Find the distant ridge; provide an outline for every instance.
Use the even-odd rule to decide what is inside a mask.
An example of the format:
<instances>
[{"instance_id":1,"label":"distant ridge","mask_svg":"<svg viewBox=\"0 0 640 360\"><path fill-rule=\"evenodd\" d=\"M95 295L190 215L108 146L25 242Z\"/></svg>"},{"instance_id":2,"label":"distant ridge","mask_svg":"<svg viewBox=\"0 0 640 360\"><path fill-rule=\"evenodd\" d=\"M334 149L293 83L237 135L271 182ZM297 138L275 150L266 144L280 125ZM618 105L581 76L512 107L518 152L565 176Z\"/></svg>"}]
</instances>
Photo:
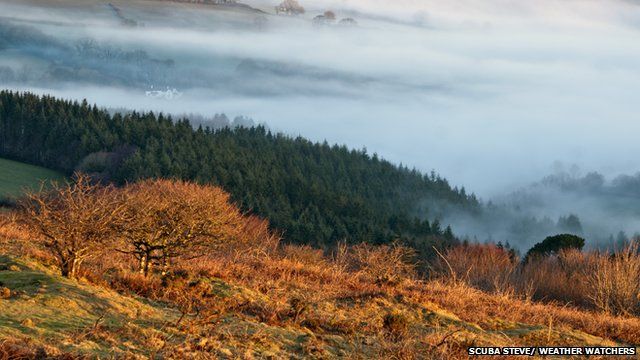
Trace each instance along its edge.
<instances>
[{"instance_id":1,"label":"distant ridge","mask_svg":"<svg viewBox=\"0 0 640 360\"><path fill-rule=\"evenodd\" d=\"M163 0L165 1L181 3L189 3L211 5L216 5L214 6L233 8L247 10L253 12L263 14L267 13L257 8L254 8L246 4L239 2L235 0Z\"/></svg>"}]
</instances>

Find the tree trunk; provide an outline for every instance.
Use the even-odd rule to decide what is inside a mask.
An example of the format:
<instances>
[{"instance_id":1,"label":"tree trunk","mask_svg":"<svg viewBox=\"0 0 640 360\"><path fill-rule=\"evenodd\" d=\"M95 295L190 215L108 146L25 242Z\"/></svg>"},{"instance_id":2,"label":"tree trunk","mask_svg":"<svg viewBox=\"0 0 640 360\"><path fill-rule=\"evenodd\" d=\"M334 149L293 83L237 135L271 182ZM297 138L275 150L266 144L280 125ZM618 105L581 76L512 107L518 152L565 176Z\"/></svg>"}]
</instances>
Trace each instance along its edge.
<instances>
[{"instance_id":1,"label":"tree trunk","mask_svg":"<svg viewBox=\"0 0 640 360\"><path fill-rule=\"evenodd\" d=\"M139 269L139 273L146 276L146 268L147 260L145 254L141 254L140 256Z\"/></svg>"},{"instance_id":2,"label":"tree trunk","mask_svg":"<svg viewBox=\"0 0 640 360\"><path fill-rule=\"evenodd\" d=\"M152 262L151 251L147 249L143 250L139 253L139 270L138 268L139 273L147 277L151 269Z\"/></svg>"},{"instance_id":3,"label":"tree trunk","mask_svg":"<svg viewBox=\"0 0 640 360\"><path fill-rule=\"evenodd\" d=\"M73 279L77 277L78 267L79 269L79 263L78 259L74 257L73 262L72 260L72 265L70 274L70 278L74 278Z\"/></svg>"},{"instance_id":4,"label":"tree trunk","mask_svg":"<svg viewBox=\"0 0 640 360\"><path fill-rule=\"evenodd\" d=\"M170 266L168 257L165 254L162 259L162 270L161 274L163 277L167 275L169 271L169 268Z\"/></svg>"},{"instance_id":5,"label":"tree trunk","mask_svg":"<svg viewBox=\"0 0 640 360\"><path fill-rule=\"evenodd\" d=\"M141 256L140 261L140 267L139 272L146 277L148 275L150 262L148 252L144 252Z\"/></svg>"},{"instance_id":6,"label":"tree trunk","mask_svg":"<svg viewBox=\"0 0 640 360\"><path fill-rule=\"evenodd\" d=\"M61 275L64 277L70 278L70 276L72 268L72 262L71 262L68 260L63 260L62 264L61 265Z\"/></svg>"},{"instance_id":7,"label":"tree trunk","mask_svg":"<svg viewBox=\"0 0 640 360\"><path fill-rule=\"evenodd\" d=\"M72 256L67 257L69 258L62 259L61 270L62 277L63 276L69 278L75 278L79 261L76 256Z\"/></svg>"}]
</instances>

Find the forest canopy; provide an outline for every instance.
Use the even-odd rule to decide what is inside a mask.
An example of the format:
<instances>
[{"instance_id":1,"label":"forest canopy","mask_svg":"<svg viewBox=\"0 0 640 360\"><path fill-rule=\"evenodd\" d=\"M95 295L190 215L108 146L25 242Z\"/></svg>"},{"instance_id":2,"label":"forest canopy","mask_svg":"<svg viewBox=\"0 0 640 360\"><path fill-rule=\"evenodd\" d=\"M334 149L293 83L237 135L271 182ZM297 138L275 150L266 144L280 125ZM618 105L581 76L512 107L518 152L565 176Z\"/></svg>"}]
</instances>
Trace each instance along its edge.
<instances>
[{"instance_id":1,"label":"forest canopy","mask_svg":"<svg viewBox=\"0 0 640 360\"><path fill-rule=\"evenodd\" d=\"M430 249L432 245L456 242L452 230L438 223L439 215L448 208L473 212L479 211L481 206L474 195L450 186L447 181L434 173L428 174L392 164L362 150L352 150L344 146L315 143L300 137L294 138L270 131L264 127L212 129L200 126L194 128L187 119L174 120L162 114L133 112L112 114L86 102L74 102L26 93L2 91L0 95L0 156L39 165L69 173L80 169L105 182L119 184L152 178L173 178L221 186L243 210L268 219L274 229L283 232L284 240L324 247L331 246L340 241L383 243L401 239L420 248Z\"/></svg>"}]
</instances>

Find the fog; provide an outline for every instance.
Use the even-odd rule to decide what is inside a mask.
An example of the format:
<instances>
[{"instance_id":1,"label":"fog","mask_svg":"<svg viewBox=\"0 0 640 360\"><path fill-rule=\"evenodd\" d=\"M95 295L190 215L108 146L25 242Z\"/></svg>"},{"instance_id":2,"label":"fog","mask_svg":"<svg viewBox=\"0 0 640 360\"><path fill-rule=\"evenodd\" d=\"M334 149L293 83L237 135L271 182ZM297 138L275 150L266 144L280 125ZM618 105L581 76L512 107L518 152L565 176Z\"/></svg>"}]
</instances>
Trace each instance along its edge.
<instances>
[{"instance_id":1,"label":"fog","mask_svg":"<svg viewBox=\"0 0 640 360\"><path fill-rule=\"evenodd\" d=\"M621 175L614 178L607 178L603 175L595 172L585 173L574 166L567 170L561 167L557 172L544 178L528 187L520 189L502 198L503 202L514 208L522 209L537 217L548 216L558 218L570 213L579 214L584 234L589 234L602 242L606 243L612 234L615 240L619 235L625 237L638 236L637 232L640 228L640 207L637 203L640 199L640 173L633 175Z\"/></svg>"},{"instance_id":2,"label":"fog","mask_svg":"<svg viewBox=\"0 0 640 360\"><path fill-rule=\"evenodd\" d=\"M87 99L104 107L162 111L178 114L197 113L207 118L222 112L232 118L242 114L282 132L367 149L389 160L425 171L436 170L451 182L496 203L507 202L507 195L558 171L554 163L574 164L586 172L596 171L609 179L640 171L636 153L640 150L638 113L640 101L640 6L629 0L540 0L533 2L498 0L395 0L299 0L308 12L301 16L277 16L273 10L278 1L246 0L246 6L222 6L176 3L168 1L84 1L76 0L36 1L0 0L0 87L48 93L67 98ZM583 197L549 197L545 205L529 210L536 216L554 218L574 212L586 220L585 228L616 218L615 227L632 234L635 230L634 214L617 219L618 213L601 202L600 196L586 202ZM338 20L351 16L359 25L346 27L337 23L314 25L312 19L326 10L334 11ZM460 231L483 238L503 233L495 229L481 231L458 217L449 221L459 224ZM160 90L173 92L148 96L148 92Z\"/></svg>"},{"instance_id":3,"label":"fog","mask_svg":"<svg viewBox=\"0 0 640 360\"><path fill-rule=\"evenodd\" d=\"M587 240L587 247L606 249L620 248L626 245L631 238L640 238L640 172L633 175L621 175L611 178L596 172L585 173L575 165L554 164L555 172L527 185L495 197L488 203L480 216L472 216L459 211L452 211L445 214L443 220L452 225L460 236L479 241L507 242L522 251L527 249L547 236L560 233L570 233L584 236Z\"/></svg>"}]
</instances>

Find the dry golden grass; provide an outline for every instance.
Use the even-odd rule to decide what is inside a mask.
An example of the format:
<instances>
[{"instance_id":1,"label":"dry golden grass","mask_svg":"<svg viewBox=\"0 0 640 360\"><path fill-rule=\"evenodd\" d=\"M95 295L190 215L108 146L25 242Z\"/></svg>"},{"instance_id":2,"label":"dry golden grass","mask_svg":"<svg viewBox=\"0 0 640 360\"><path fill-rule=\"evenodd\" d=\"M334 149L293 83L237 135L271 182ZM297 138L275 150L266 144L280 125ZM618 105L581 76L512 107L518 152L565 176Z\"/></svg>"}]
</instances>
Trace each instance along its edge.
<instances>
[{"instance_id":1,"label":"dry golden grass","mask_svg":"<svg viewBox=\"0 0 640 360\"><path fill-rule=\"evenodd\" d=\"M627 314L623 317L597 310L592 299L597 293L588 290L617 281L623 274L635 274L635 253L614 257L599 254L563 253L559 257L542 260L533 267L521 269L504 251L496 247L479 245L452 249L431 265L441 275L430 280L419 279L411 263L413 252L401 246L343 245L329 253L306 246L280 244L277 237L270 233L261 219L246 221L247 232L254 231L250 238L263 241L242 241L215 248L195 259L189 254L175 259L174 267L168 276L137 274L137 262L129 256L111 251L90 259L79 275L80 280L130 296L135 295L167 304L180 313L168 326L179 335L174 338L159 337L152 331L142 341L148 341L157 352L153 355L168 358L312 358L457 359L466 358L467 347L473 345L499 346L549 344L566 345L612 345L616 343L640 344L640 319ZM0 253L30 258L47 264L51 257L31 243L29 235L8 218L0 228ZM109 328L97 328L92 338L103 346L116 346L127 334L126 325L116 332ZM622 294L601 298L614 305L634 292L625 285L619 290L607 290L606 294ZM13 338L0 352L16 348ZM600 277L588 278L583 273L596 270Z\"/></svg>"},{"instance_id":2,"label":"dry golden grass","mask_svg":"<svg viewBox=\"0 0 640 360\"><path fill-rule=\"evenodd\" d=\"M480 289L501 294L511 294L514 292L513 281L517 268L517 261L511 258L507 251L494 245L490 245L470 244L472 245L459 246L449 249L446 254L438 258L434 262L433 268L436 274L444 275L454 283L461 282Z\"/></svg>"},{"instance_id":3,"label":"dry golden grass","mask_svg":"<svg viewBox=\"0 0 640 360\"><path fill-rule=\"evenodd\" d=\"M585 283L585 276L590 266L591 258L576 250L563 251L557 256L532 259L519 268L514 279L514 286L521 292L526 291L529 297L540 301L552 301L584 307L591 307Z\"/></svg>"},{"instance_id":4,"label":"dry golden grass","mask_svg":"<svg viewBox=\"0 0 640 360\"><path fill-rule=\"evenodd\" d=\"M575 307L530 301L518 299L508 296L497 296L463 285L455 286L439 281L433 281L426 284L427 290L414 292L420 301L430 301L437 304L446 309L452 309L463 320L475 323L486 329L496 329L505 326L505 322L509 323L523 323L548 327L550 322L554 328L563 329L572 329L613 341L634 344L640 344L640 319L634 317L624 318L600 312L579 309Z\"/></svg>"},{"instance_id":5,"label":"dry golden grass","mask_svg":"<svg viewBox=\"0 0 640 360\"><path fill-rule=\"evenodd\" d=\"M640 256L638 244L633 242L627 246L614 252L604 251L595 251L583 252L576 250L565 250L556 255L531 259L524 264L516 259L511 259L507 251L494 245L479 245L459 246L448 250L433 266L436 276L450 284L462 284L496 294L551 303L559 303L574 307L630 317L640 315Z\"/></svg>"},{"instance_id":6,"label":"dry golden grass","mask_svg":"<svg viewBox=\"0 0 640 360\"><path fill-rule=\"evenodd\" d=\"M16 239L25 241L33 238L33 234L24 227L17 224L16 218L13 213L7 212L0 212L0 241L6 241L10 239Z\"/></svg>"},{"instance_id":7,"label":"dry golden grass","mask_svg":"<svg viewBox=\"0 0 640 360\"><path fill-rule=\"evenodd\" d=\"M635 344L640 343L640 320L636 318L623 318L595 311L582 310L575 307L529 301L507 294L497 295L484 292L463 284L454 285L439 280L423 281L407 278L400 284L381 283L375 278L357 271L351 271L328 258L322 258L318 250L288 245L276 252L262 256L228 257L223 254L214 254L205 261L180 264L179 269L189 274L200 274L255 291L259 296L252 297L261 299L243 305L238 310L259 317L261 321L271 325L284 326L292 323L316 330L333 332L345 335L384 333L386 327L395 329L391 333L398 333L397 323L389 322L385 326L385 319L399 319L394 311L413 304L428 306L435 304L454 313L463 321L480 325L481 329L501 331L507 324L524 323L531 326L551 327L560 331L580 331L609 340ZM387 302L387 312L380 313L380 308L371 304ZM335 315L331 320L322 317L328 313ZM156 278L153 286L162 289ZM122 288L136 288L128 283ZM353 324L366 324L359 327Z\"/></svg>"},{"instance_id":8,"label":"dry golden grass","mask_svg":"<svg viewBox=\"0 0 640 360\"><path fill-rule=\"evenodd\" d=\"M421 293L425 300L432 301L448 309L456 309L456 314L466 321L474 321L487 328L504 326L504 322L524 322L528 324L578 330L607 339L632 344L640 344L640 320L637 316L640 303L640 257L637 244L632 244L612 254L608 252L581 252L576 250L564 251L557 255L533 260L525 264L509 261L507 252L492 245L474 245L450 249L435 267L440 277L435 281L429 283L428 290Z\"/></svg>"},{"instance_id":9,"label":"dry golden grass","mask_svg":"<svg viewBox=\"0 0 640 360\"><path fill-rule=\"evenodd\" d=\"M640 260L638 243L633 243L612 255L606 254L595 254L590 257L585 277L587 292L590 299L597 308L608 313L612 313L628 315L635 315L640 314Z\"/></svg>"}]
</instances>

